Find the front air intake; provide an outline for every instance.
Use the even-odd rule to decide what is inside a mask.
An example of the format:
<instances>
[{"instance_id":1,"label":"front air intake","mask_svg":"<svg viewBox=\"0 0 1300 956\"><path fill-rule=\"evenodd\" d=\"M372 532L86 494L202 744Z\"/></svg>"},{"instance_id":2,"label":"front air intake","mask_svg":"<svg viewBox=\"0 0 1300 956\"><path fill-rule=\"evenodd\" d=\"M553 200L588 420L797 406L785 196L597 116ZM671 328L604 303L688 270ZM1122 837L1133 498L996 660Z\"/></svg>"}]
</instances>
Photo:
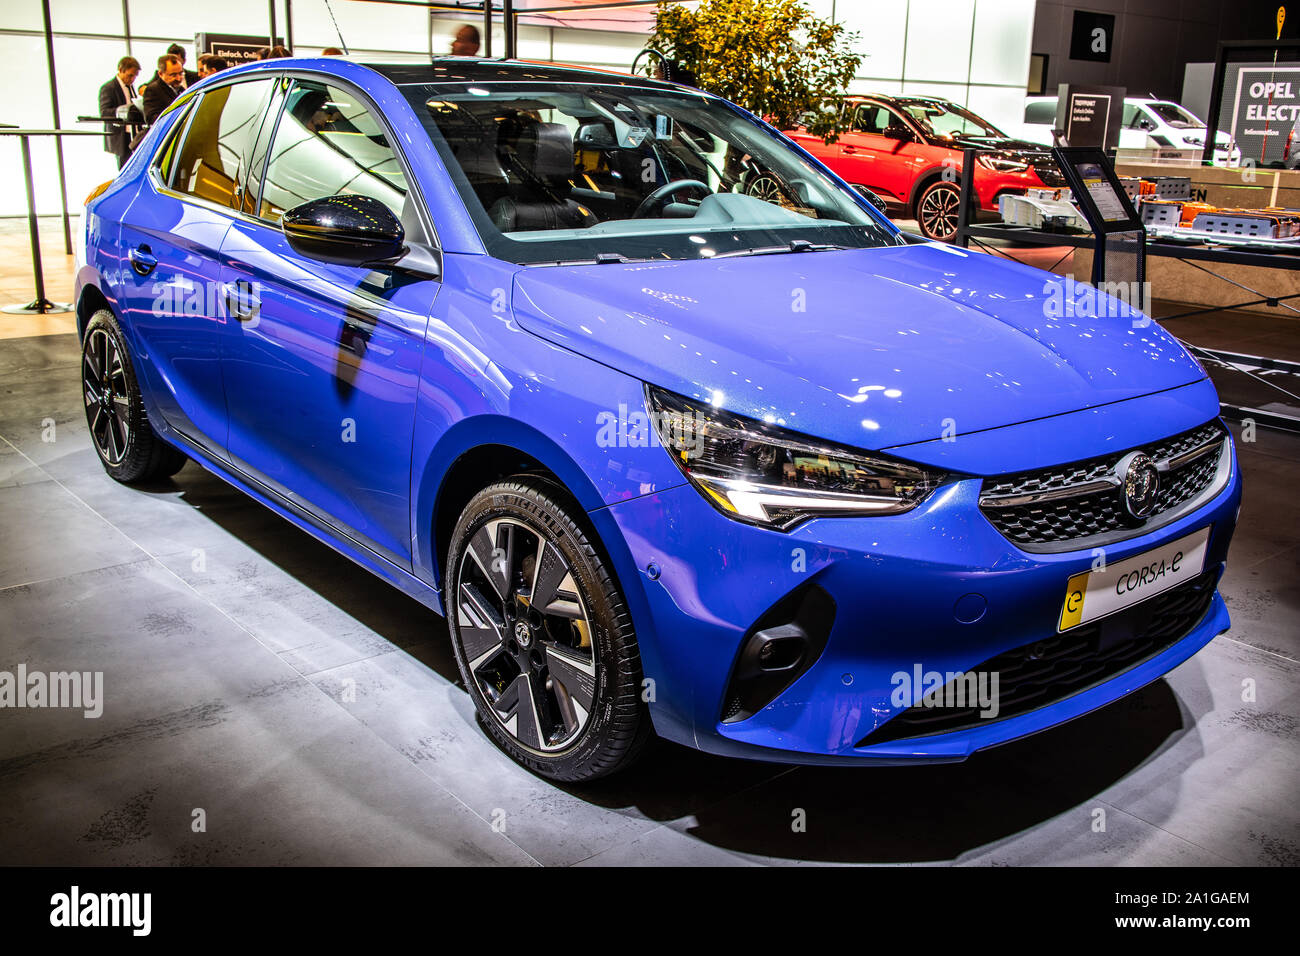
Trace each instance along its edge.
<instances>
[{"instance_id":1,"label":"front air intake","mask_svg":"<svg viewBox=\"0 0 1300 956\"><path fill-rule=\"evenodd\" d=\"M835 604L829 594L816 584L809 584L793 591L762 615L750 629L741 645L723 701L722 723L735 723L749 718L781 694L815 663L825 648L835 615Z\"/></svg>"}]
</instances>

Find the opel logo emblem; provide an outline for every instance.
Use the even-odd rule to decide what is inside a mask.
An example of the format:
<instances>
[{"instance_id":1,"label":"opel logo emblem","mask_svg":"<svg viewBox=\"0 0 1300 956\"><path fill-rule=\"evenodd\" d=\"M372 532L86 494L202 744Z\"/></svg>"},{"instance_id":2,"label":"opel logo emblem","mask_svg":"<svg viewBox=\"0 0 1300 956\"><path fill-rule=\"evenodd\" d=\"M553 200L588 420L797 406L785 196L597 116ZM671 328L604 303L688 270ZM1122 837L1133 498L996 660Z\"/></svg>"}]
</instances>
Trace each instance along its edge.
<instances>
[{"instance_id":1,"label":"opel logo emblem","mask_svg":"<svg viewBox=\"0 0 1300 956\"><path fill-rule=\"evenodd\" d=\"M526 648L531 644L531 630L529 626L526 622L520 621L515 626L515 636L521 647Z\"/></svg>"},{"instance_id":2,"label":"opel logo emblem","mask_svg":"<svg viewBox=\"0 0 1300 956\"><path fill-rule=\"evenodd\" d=\"M1140 520L1147 518L1153 513L1158 502L1160 486L1160 478L1154 462L1149 456L1140 452L1134 452L1122 459L1116 466L1116 474L1121 483L1126 509L1133 518Z\"/></svg>"}]
</instances>

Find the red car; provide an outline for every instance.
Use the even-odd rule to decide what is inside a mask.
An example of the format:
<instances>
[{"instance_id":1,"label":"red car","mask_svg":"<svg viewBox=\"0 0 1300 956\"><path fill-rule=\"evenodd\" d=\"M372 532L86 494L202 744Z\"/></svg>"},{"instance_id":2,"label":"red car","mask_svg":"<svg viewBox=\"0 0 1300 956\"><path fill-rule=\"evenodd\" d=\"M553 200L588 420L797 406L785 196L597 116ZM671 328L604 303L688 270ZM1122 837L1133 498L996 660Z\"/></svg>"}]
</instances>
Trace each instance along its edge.
<instances>
[{"instance_id":1,"label":"red car","mask_svg":"<svg viewBox=\"0 0 1300 956\"><path fill-rule=\"evenodd\" d=\"M980 211L997 211L998 196L1005 193L1023 194L1027 188L1066 185L1049 154L1041 145L1012 139L972 112L949 101L933 97L871 95L846 98L844 108L853 111L852 127L832 145L800 128L785 132L849 183L869 189L883 199L891 216L916 219L925 237L949 242L956 234L963 149L969 147L994 151L978 156L973 185Z\"/></svg>"}]
</instances>

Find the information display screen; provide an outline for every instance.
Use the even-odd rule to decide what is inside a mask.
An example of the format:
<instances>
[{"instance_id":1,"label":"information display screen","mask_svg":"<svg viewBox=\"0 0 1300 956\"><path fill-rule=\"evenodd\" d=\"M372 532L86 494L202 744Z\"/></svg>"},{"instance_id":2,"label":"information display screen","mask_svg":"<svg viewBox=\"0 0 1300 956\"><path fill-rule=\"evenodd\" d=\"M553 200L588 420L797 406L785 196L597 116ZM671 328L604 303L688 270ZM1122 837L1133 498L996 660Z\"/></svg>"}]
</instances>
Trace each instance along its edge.
<instances>
[{"instance_id":1,"label":"information display screen","mask_svg":"<svg viewBox=\"0 0 1300 956\"><path fill-rule=\"evenodd\" d=\"M1070 186L1081 211L1094 231L1105 233L1141 230L1142 225L1136 209L1114 172L1113 164L1102 150L1088 147L1061 147L1052 150L1053 155Z\"/></svg>"}]
</instances>

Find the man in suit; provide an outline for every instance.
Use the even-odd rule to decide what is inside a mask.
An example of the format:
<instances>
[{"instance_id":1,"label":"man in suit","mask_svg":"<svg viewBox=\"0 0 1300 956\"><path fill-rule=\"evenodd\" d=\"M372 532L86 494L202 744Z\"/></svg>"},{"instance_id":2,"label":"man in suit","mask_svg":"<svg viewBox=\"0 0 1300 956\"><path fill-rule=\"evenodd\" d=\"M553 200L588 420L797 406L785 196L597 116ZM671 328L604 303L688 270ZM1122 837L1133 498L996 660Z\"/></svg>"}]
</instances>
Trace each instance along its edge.
<instances>
[{"instance_id":1,"label":"man in suit","mask_svg":"<svg viewBox=\"0 0 1300 956\"><path fill-rule=\"evenodd\" d=\"M116 76L101 86L98 96L99 116L106 119L105 150L117 156L120 169L130 156L130 146L134 133L130 121L133 117L138 124L140 118L138 110L130 105L135 97L135 82L141 70L139 62L131 56L125 56L118 63ZM129 106L125 117L118 119L118 107Z\"/></svg>"},{"instance_id":2,"label":"man in suit","mask_svg":"<svg viewBox=\"0 0 1300 956\"><path fill-rule=\"evenodd\" d=\"M214 73L228 68L229 63L224 58L213 54L201 54L198 60L198 76L200 80Z\"/></svg>"},{"instance_id":3,"label":"man in suit","mask_svg":"<svg viewBox=\"0 0 1300 956\"><path fill-rule=\"evenodd\" d=\"M158 59L156 76L144 87L143 94L144 120L151 125L157 118L179 95L184 88L184 73L182 61L174 55L166 54Z\"/></svg>"},{"instance_id":4,"label":"man in suit","mask_svg":"<svg viewBox=\"0 0 1300 956\"><path fill-rule=\"evenodd\" d=\"M167 48L167 54L175 56L180 59L184 76L184 81L182 89L187 88L197 82L200 78L199 73L184 68L187 58L184 48L178 44L174 43Z\"/></svg>"}]
</instances>

